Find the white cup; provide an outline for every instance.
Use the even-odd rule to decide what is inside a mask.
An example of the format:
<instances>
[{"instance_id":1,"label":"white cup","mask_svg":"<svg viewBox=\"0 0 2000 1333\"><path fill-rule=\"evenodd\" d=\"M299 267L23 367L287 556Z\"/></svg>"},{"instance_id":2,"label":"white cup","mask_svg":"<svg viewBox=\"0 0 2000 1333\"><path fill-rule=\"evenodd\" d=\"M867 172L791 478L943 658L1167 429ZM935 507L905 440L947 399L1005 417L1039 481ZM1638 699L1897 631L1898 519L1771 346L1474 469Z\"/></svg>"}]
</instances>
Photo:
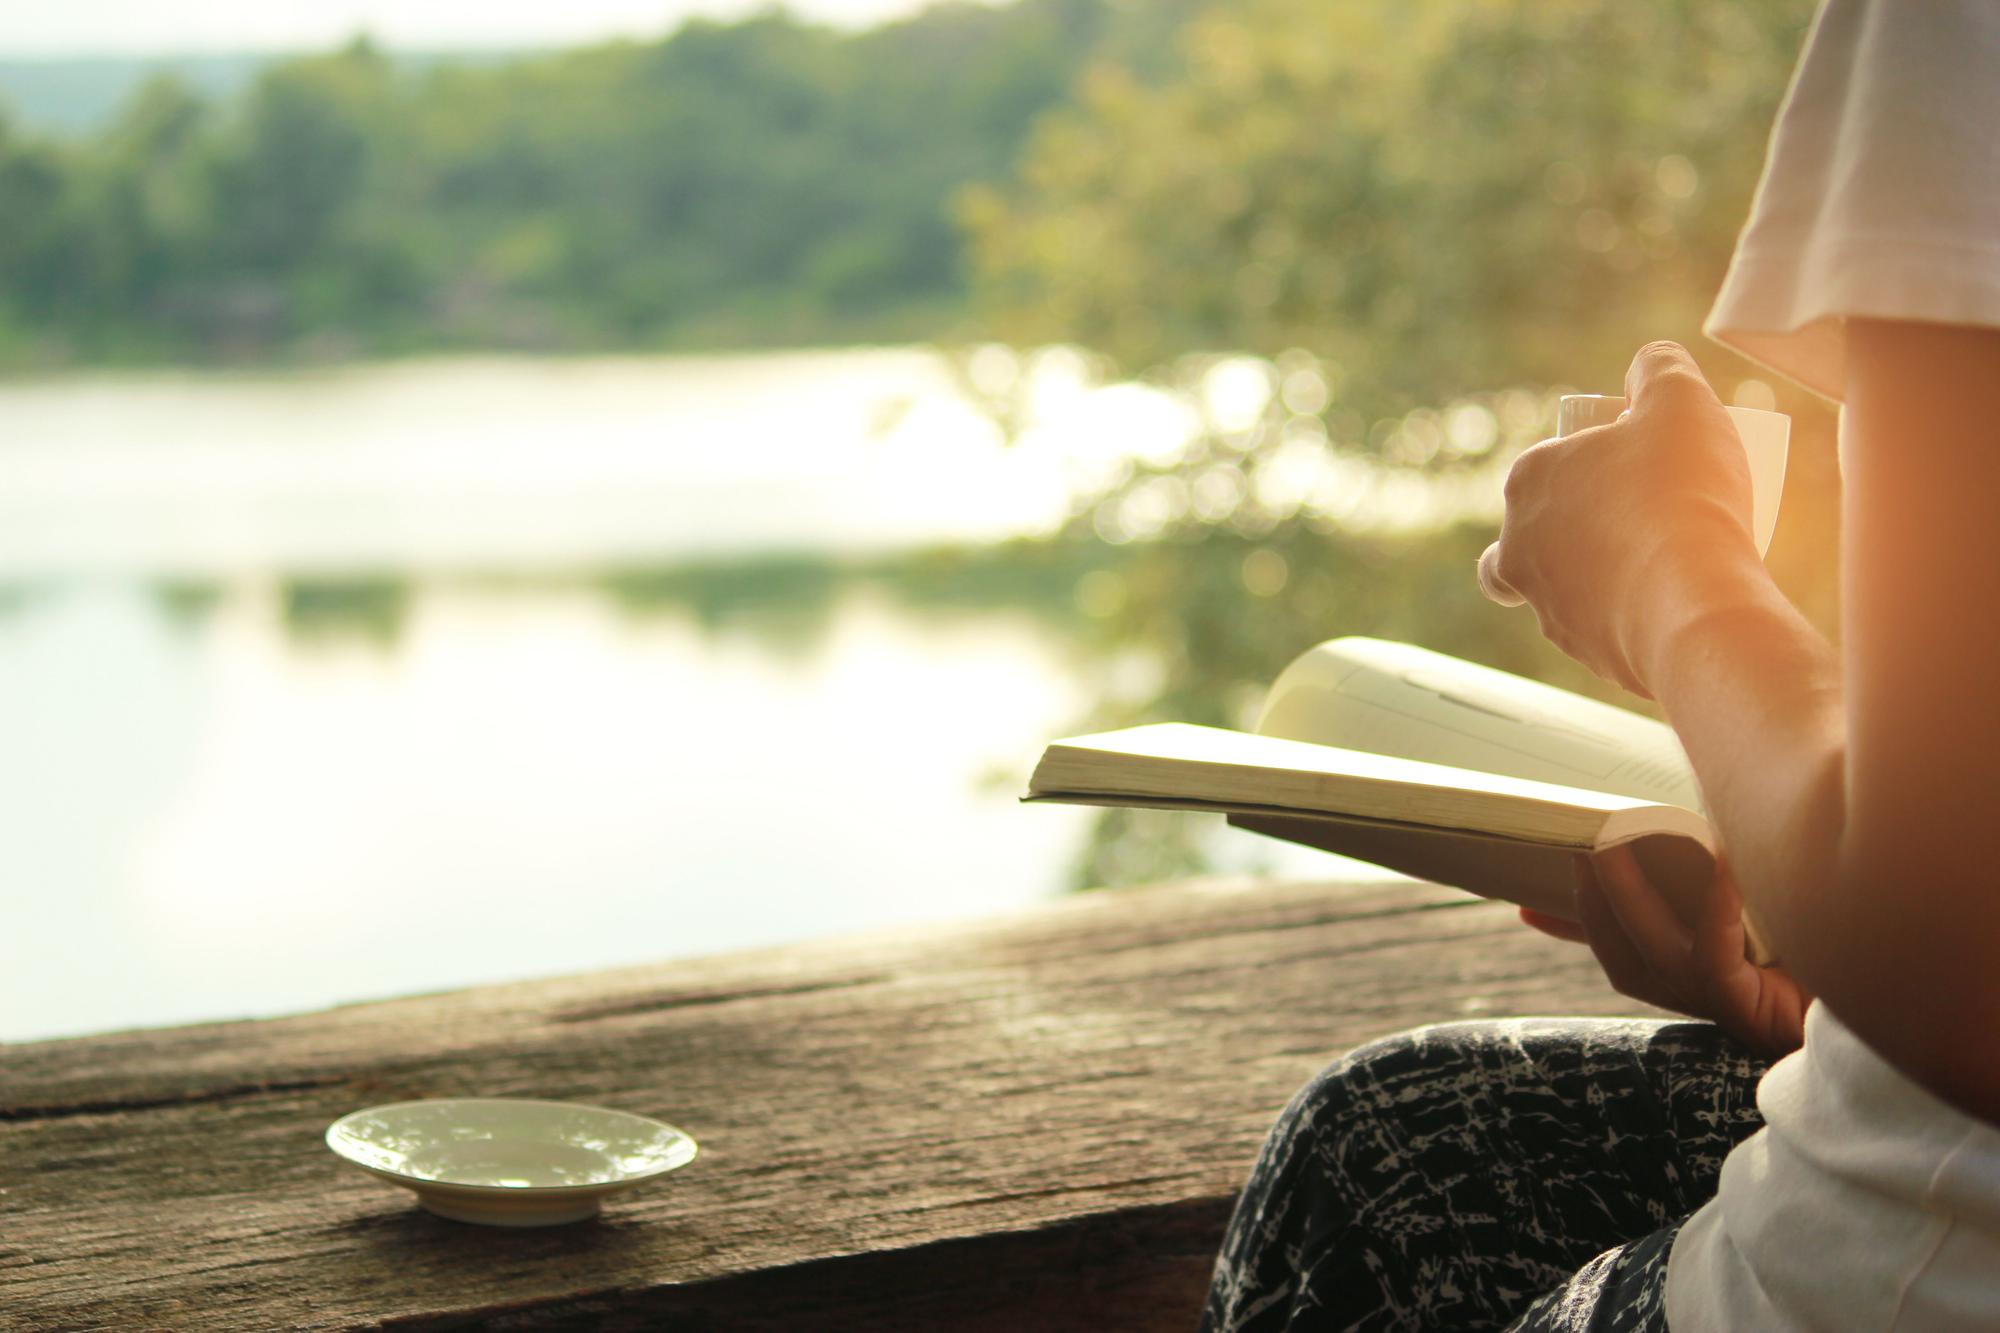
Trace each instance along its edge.
<instances>
[{"instance_id":1,"label":"white cup","mask_svg":"<svg viewBox=\"0 0 2000 1333\"><path fill-rule=\"evenodd\" d=\"M1728 410L1745 453L1751 476L1753 512L1752 535L1760 555L1767 552L1774 533L1788 457L1790 418L1783 413L1731 405ZM1560 398L1557 429L1558 436L1617 420L1627 407L1624 397L1576 394Z\"/></svg>"}]
</instances>

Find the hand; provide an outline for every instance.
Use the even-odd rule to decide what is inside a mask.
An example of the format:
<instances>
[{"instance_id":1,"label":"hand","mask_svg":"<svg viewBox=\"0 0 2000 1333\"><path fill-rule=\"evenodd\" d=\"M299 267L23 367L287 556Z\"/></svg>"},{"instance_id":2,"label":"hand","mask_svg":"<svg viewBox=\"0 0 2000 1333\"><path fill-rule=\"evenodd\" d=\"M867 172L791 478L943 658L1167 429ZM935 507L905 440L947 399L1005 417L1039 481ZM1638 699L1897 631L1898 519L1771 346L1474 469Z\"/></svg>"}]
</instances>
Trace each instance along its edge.
<instances>
[{"instance_id":1,"label":"hand","mask_svg":"<svg viewBox=\"0 0 2000 1333\"><path fill-rule=\"evenodd\" d=\"M1760 967L1749 961L1738 886L1726 863L1721 863L1690 928L1647 878L1630 849L1619 846L1579 862L1578 902L1580 923L1522 908L1523 922L1556 938L1589 944L1615 990L1632 998L1713 1022L1750 1047L1774 1057L1794 1051L1802 1044L1804 1015L1811 998L1781 966Z\"/></svg>"},{"instance_id":2,"label":"hand","mask_svg":"<svg viewBox=\"0 0 2000 1333\"><path fill-rule=\"evenodd\" d=\"M1548 639L1597 673L1645 696L1646 634L1666 632L1677 609L1669 600L1717 586L1710 575L1760 567L1751 533L1751 487L1747 460L1728 414L1683 347L1660 341L1638 351L1625 378L1629 410L1618 422L1538 444L1520 454L1506 480L1506 510L1500 539L1484 552L1477 571L1486 596L1505 605L1532 605Z\"/></svg>"}]
</instances>

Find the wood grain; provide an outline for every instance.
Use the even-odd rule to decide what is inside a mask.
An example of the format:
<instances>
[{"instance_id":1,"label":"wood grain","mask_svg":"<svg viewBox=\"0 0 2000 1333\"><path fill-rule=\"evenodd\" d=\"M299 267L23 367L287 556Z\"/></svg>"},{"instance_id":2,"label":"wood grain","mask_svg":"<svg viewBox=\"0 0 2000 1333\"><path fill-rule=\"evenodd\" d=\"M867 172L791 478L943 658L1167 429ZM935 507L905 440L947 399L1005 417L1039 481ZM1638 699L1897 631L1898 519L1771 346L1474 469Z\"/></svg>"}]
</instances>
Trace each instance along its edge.
<instances>
[{"instance_id":1,"label":"wood grain","mask_svg":"<svg viewBox=\"0 0 2000 1333\"><path fill-rule=\"evenodd\" d=\"M1604 986L1587 954L1525 931L1509 909L1418 883L1343 886L1210 881L1082 896L1014 917L337 1009L298 1017L0 1047L0 1328L152 1328L1146 1329L1190 1327L1230 1203L1274 1114L1300 1083L1343 1049L1405 1026L1477 1014L1635 1012ZM670 1119L698 1137L703 1156L679 1174L614 1201L598 1222L510 1233L440 1220L329 1155L319 1137L334 1117L375 1102L446 1095L515 1095L583 1100Z\"/></svg>"}]
</instances>

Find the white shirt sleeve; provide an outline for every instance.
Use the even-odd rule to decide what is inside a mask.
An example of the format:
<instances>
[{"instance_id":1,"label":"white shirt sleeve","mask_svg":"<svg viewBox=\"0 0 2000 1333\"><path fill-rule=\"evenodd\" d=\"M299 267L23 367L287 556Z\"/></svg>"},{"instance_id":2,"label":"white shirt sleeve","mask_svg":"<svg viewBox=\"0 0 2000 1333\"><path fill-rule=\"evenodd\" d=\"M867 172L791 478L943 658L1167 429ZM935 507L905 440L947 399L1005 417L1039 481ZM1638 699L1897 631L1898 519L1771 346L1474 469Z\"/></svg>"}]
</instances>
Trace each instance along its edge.
<instances>
[{"instance_id":1,"label":"white shirt sleeve","mask_svg":"<svg viewBox=\"0 0 2000 1333\"><path fill-rule=\"evenodd\" d=\"M2000 0L1826 0L1814 26L1773 130L1763 175L1729 270L1704 329L1712 338L1830 398L1840 399L1844 384L1844 320L1853 316L2000 327Z\"/></svg>"}]
</instances>

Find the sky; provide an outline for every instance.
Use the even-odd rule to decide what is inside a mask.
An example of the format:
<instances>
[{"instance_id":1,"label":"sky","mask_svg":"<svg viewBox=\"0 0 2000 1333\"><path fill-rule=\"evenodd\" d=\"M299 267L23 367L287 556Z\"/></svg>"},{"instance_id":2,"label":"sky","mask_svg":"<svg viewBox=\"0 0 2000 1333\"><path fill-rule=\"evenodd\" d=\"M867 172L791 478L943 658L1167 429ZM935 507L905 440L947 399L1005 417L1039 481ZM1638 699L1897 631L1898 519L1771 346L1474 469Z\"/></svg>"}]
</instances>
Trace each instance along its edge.
<instances>
[{"instance_id":1,"label":"sky","mask_svg":"<svg viewBox=\"0 0 2000 1333\"><path fill-rule=\"evenodd\" d=\"M767 0L171 0L0 0L0 58L262 52L323 49L364 31L391 49L427 50L510 49L572 45L619 36L656 37L696 15L731 19L769 6ZM786 7L803 17L844 26L863 26L919 10L926 0L789 0Z\"/></svg>"}]
</instances>

